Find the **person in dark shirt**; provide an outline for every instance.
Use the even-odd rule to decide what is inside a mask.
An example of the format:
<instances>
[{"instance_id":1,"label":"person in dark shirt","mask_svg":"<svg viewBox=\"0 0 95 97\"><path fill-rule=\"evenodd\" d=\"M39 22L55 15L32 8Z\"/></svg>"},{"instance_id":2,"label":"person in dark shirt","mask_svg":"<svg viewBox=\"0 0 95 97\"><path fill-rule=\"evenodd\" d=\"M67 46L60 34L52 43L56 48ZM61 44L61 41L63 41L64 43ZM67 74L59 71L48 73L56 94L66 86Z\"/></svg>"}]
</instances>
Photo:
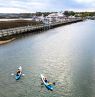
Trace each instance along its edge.
<instances>
[{"instance_id":1,"label":"person in dark shirt","mask_svg":"<svg viewBox=\"0 0 95 97\"><path fill-rule=\"evenodd\" d=\"M46 78L45 79L44 81L47 83L48 82Z\"/></svg>"}]
</instances>

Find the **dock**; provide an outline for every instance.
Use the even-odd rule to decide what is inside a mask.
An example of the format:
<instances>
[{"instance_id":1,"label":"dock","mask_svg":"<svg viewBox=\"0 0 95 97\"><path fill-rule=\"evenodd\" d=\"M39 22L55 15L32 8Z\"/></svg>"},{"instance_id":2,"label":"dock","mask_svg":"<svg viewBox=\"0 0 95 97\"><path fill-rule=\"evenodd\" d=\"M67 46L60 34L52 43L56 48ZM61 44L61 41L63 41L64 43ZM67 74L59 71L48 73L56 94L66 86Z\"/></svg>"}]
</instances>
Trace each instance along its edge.
<instances>
[{"instance_id":1,"label":"dock","mask_svg":"<svg viewBox=\"0 0 95 97\"><path fill-rule=\"evenodd\" d=\"M45 25L35 26L29 26L19 27L7 29L0 30L0 38L3 38L4 37L17 35L25 33L35 33L39 31L43 31L55 28L55 27L59 27L60 26L69 24L79 22L84 20L82 19L72 19L74 20L70 20L62 22L54 23L46 25L45 23Z\"/></svg>"}]
</instances>

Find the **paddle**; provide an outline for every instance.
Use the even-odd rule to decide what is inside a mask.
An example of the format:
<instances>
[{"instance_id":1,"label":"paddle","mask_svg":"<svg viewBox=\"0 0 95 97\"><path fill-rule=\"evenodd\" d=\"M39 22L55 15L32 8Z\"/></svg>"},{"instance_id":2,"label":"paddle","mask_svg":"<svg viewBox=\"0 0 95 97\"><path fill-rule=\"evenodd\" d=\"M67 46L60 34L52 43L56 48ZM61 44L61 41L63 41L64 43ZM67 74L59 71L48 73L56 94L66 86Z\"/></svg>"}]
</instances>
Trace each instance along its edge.
<instances>
[{"instance_id":1,"label":"paddle","mask_svg":"<svg viewBox=\"0 0 95 97\"><path fill-rule=\"evenodd\" d=\"M11 73L12 76L16 74L12 73ZM25 76L25 74L22 74L22 76Z\"/></svg>"},{"instance_id":2,"label":"paddle","mask_svg":"<svg viewBox=\"0 0 95 97\"><path fill-rule=\"evenodd\" d=\"M25 74L22 74L22 76L25 76Z\"/></svg>"},{"instance_id":3,"label":"paddle","mask_svg":"<svg viewBox=\"0 0 95 97\"><path fill-rule=\"evenodd\" d=\"M10 74L13 76L14 74L15 73Z\"/></svg>"},{"instance_id":4,"label":"paddle","mask_svg":"<svg viewBox=\"0 0 95 97\"><path fill-rule=\"evenodd\" d=\"M56 83L54 82L51 84L56 85Z\"/></svg>"},{"instance_id":5,"label":"paddle","mask_svg":"<svg viewBox=\"0 0 95 97\"><path fill-rule=\"evenodd\" d=\"M49 82L49 84L57 85L56 84L55 82ZM42 81L41 85L45 84L43 83Z\"/></svg>"},{"instance_id":6,"label":"paddle","mask_svg":"<svg viewBox=\"0 0 95 97\"><path fill-rule=\"evenodd\" d=\"M54 82L49 82L49 84L56 85L56 83Z\"/></svg>"},{"instance_id":7,"label":"paddle","mask_svg":"<svg viewBox=\"0 0 95 97\"><path fill-rule=\"evenodd\" d=\"M42 85L44 85L43 81L41 84Z\"/></svg>"}]
</instances>

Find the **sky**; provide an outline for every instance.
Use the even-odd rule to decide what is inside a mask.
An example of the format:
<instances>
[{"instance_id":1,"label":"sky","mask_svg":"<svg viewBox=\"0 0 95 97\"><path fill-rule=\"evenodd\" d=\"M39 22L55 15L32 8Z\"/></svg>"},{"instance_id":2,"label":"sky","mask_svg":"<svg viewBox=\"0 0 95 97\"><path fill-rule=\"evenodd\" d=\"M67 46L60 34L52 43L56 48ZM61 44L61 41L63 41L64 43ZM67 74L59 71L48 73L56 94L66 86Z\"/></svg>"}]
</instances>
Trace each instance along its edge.
<instances>
[{"instance_id":1,"label":"sky","mask_svg":"<svg viewBox=\"0 0 95 97\"><path fill-rule=\"evenodd\" d=\"M53 12L57 11L58 12L67 10L72 11L95 11L95 0L0 0L0 13L27 13L42 12Z\"/></svg>"}]
</instances>

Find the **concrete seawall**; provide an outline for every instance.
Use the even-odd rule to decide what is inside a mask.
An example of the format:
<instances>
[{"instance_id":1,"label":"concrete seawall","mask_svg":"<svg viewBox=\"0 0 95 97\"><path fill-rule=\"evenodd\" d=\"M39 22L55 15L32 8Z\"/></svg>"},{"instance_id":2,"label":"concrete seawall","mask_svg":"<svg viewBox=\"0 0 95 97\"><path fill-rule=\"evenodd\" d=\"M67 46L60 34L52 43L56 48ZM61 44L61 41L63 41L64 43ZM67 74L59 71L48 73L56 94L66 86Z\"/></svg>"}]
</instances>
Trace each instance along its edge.
<instances>
[{"instance_id":1,"label":"concrete seawall","mask_svg":"<svg viewBox=\"0 0 95 97\"><path fill-rule=\"evenodd\" d=\"M39 32L43 31L55 28L60 26L69 24L79 22L84 20L82 19L73 19L75 20L70 20L62 22L55 23L47 25L35 26L37 27L30 26L20 27L12 28L8 29L0 30L0 40L5 39L3 38L7 39L8 37L8 39L12 37L12 38L16 36L17 35L23 34L26 33L38 33L39 30Z\"/></svg>"}]
</instances>

